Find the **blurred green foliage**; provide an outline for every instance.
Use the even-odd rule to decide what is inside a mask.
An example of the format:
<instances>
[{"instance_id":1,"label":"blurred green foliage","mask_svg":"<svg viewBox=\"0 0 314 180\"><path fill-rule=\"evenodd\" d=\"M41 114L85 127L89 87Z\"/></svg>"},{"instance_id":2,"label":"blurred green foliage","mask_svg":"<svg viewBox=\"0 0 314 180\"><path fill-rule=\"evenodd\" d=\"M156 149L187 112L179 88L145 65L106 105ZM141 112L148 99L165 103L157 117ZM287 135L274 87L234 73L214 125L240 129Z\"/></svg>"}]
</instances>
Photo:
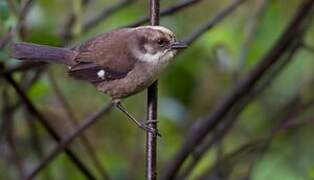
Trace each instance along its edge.
<instances>
[{"instance_id":1,"label":"blurred green foliage","mask_svg":"<svg viewBox=\"0 0 314 180\"><path fill-rule=\"evenodd\" d=\"M244 66L239 69L239 57L242 50L250 20L258 8L260 0L250 0L239 8L211 30L206 33L187 50L178 56L175 63L161 76L159 86L159 128L163 137L158 139L158 166L160 171L177 151L190 125L213 108L235 84L235 75L244 76L272 46L293 14L300 0L269 0L264 13L257 21L256 27ZM258 98L247 106L227 136L210 150L195 169L189 179L193 179L209 168L219 157L232 152L244 144L269 136L283 113L282 110L293 98L298 97L303 102L313 101L314 79L314 62L313 53L301 48L293 60ZM311 138L314 136L313 125L314 120L313 107L309 107L296 116L290 117L297 125L278 131L264 153L251 152L242 154L236 161L222 163L220 166L228 168L229 179L242 179L248 176L254 180L287 180L314 179L314 144ZM93 0L83 11L79 0L36 0L33 5L25 21L27 33L25 41L57 46L61 44L60 34L69 14L74 10L80 18L73 31L76 37L69 47L96 35L128 24L149 13L147 1L139 0L117 12L87 33L81 32L81 25L93 17L105 7L117 3L109 0ZM86 133L91 143L95 148L99 159L113 179L143 179L144 169L145 136L143 132L129 123L125 116L116 110L99 120L96 125L89 129ZM71 79L66 74L66 68L54 64L48 67L56 78L59 85L77 118L83 120L110 100L89 84ZM231 1L202 1L174 15L161 19L161 24L170 28L176 33L179 39L186 37ZM42 74L39 81L26 92L39 109L50 119L50 123L65 133L69 131L69 120L56 95L46 74ZM40 160L30 145L30 132L27 126L25 109L21 107L14 115L14 131L19 153L26 169L31 170ZM84 179L66 156L61 155L40 174L40 179ZM14 7L10 7L6 0L0 0L0 37L17 24L16 10L22 2L15 0L11 0ZM0 147L0 179L19 179L14 163L10 163L10 152L8 148ZM140 119L145 118L145 91L124 101L130 112ZM35 124L45 153L49 152L55 144L38 123ZM80 143L77 141L72 145L83 160L92 167L91 163ZM9 66L20 63L8 58L8 50L0 51L0 60ZM314 46L314 27L310 27L305 39L306 43ZM174 0L160 1L163 8L178 2ZM14 102L18 99L11 88L9 92L10 99ZM221 50L229 58L221 59L216 53ZM24 74L14 76L20 81ZM0 90L4 89L4 82L0 83ZM14 41L20 41L19 36L14 36ZM3 107L3 96L0 100ZM97 174L96 169L91 170Z\"/></svg>"}]
</instances>

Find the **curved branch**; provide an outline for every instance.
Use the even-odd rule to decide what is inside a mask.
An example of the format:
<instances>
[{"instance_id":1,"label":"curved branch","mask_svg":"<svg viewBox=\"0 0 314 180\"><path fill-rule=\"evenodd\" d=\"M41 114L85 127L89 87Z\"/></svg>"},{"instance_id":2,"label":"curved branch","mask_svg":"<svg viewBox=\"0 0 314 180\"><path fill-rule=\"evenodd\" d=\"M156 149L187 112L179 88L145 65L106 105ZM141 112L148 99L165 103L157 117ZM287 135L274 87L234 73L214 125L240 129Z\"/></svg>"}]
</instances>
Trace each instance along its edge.
<instances>
[{"instance_id":1,"label":"curved branch","mask_svg":"<svg viewBox=\"0 0 314 180\"><path fill-rule=\"evenodd\" d=\"M84 131L96 122L103 114L107 113L112 109L113 105L112 103L108 103L108 104L104 106L101 110L97 112L93 115L85 120L77 129L65 138L61 140L59 144L52 150L50 154L45 157L41 162L26 178L26 180L30 180L32 179L45 167L65 149L67 149L68 146L73 140L82 135L83 131Z\"/></svg>"},{"instance_id":2,"label":"curved branch","mask_svg":"<svg viewBox=\"0 0 314 180\"><path fill-rule=\"evenodd\" d=\"M212 18L205 24L200 27L193 32L189 36L184 39L184 43L185 42L190 45L191 44L199 38L199 37L212 28L217 24L222 21L225 17L229 15L238 7L247 0L233 0L232 2L220 11Z\"/></svg>"},{"instance_id":3,"label":"curved branch","mask_svg":"<svg viewBox=\"0 0 314 180\"><path fill-rule=\"evenodd\" d=\"M23 91L9 73L5 77L6 81L12 86L20 97L21 101L25 104L27 108L39 121L45 128L49 134L53 137L55 141L59 142L61 141L61 137L50 125L46 119L37 109L32 103ZM88 179L96 179L85 165L75 154L71 149L67 148L65 152L72 161L81 171Z\"/></svg>"},{"instance_id":4,"label":"curved branch","mask_svg":"<svg viewBox=\"0 0 314 180\"><path fill-rule=\"evenodd\" d=\"M55 77L54 76L53 72L48 70L48 77L52 87L56 95L62 106L63 111L64 110L68 117L72 126L72 128L74 128L78 127L79 121L76 117L75 114L63 93L59 87L59 86ZM94 166L99 172L104 180L109 179L110 179L108 173L99 160L101 158L98 158L95 149L89 141L88 136L86 136L83 132L80 138L79 138L83 146L84 146L89 157Z\"/></svg>"},{"instance_id":5,"label":"curved branch","mask_svg":"<svg viewBox=\"0 0 314 180\"><path fill-rule=\"evenodd\" d=\"M218 126L213 133L212 137L210 137L209 141L202 144L194 151L193 155L193 159L186 167L183 171L180 177L187 177L191 173L203 156L213 145L222 140L224 136L228 133L233 126L237 119L237 118L244 108L258 96L278 75L284 68L293 58L296 54L298 49L300 48L300 43L294 45L289 52L285 58L275 66L273 67L265 79L259 85L255 86L253 90L244 98L228 113L227 117L220 122Z\"/></svg>"},{"instance_id":6,"label":"curved branch","mask_svg":"<svg viewBox=\"0 0 314 180\"><path fill-rule=\"evenodd\" d=\"M88 21L83 25L83 32L89 31L91 29L99 24L106 19L111 15L121 9L134 2L136 1L134 0L120 0L119 2L102 10L100 14L97 16L96 16Z\"/></svg>"},{"instance_id":7,"label":"curved branch","mask_svg":"<svg viewBox=\"0 0 314 180\"><path fill-rule=\"evenodd\" d=\"M299 33L302 25L307 18L311 11L314 3L314 0L308 0L303 2L293 17L288 26L277 41L274 46L270 50L248 74L248 75L239 82L233 89L228 96L227 96L214 108L213 112L206 117L197 121L190 129L188 132L184 142L180 149L174 158L169 164L168 168L166 169L165 174L163 179L174 179L178 171L185 160L191 152L193 152L195 147L200 144L209 132L211 132L232 108L236 103L242 99L245 95L251 91L254 86L271 66L276 62L289 47Z\"/></svg>"}]
</instances>

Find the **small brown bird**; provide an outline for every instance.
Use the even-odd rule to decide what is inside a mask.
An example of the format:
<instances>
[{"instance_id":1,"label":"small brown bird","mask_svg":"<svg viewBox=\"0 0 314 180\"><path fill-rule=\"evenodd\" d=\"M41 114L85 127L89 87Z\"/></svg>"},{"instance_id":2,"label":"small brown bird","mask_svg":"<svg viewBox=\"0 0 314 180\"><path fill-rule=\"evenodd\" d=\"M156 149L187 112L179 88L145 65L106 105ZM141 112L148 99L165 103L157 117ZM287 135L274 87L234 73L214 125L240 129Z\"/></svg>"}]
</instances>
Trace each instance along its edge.
<instances>
[{"instance_id":1,"label":"small brown bird","mask_svg":"<svg viewBox=\"0 0 314 180\"><path fill-rule=\"evenodd\" d=\"M11 56L19 60L40 61L65 64L69 67L69 75L76 79L88 81L95 85L98 90L110 96L117 107L133 120L140 127L146 130L150 131L151 129L139 122L129 114L119 101L121 99L137 93L151 85L172 60L178 50L187 47L183 42L176 41L174 33L162 26L143 26L141 27L120 29L105 33L95 37L82 44L71 49L54 47L21 42L12 44Z\"/></svg>"}]
</instances>

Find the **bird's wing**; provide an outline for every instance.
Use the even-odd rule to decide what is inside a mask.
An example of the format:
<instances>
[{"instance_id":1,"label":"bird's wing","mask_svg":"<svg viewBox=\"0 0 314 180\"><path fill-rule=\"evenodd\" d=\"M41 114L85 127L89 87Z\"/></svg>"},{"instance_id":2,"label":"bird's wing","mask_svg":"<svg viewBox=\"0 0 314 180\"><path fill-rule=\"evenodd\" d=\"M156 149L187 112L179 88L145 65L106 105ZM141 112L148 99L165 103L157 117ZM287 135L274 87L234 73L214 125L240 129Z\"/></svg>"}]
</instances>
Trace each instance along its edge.
<instances>
[{"instance_id":1,"label":"bird's wing","mask_svg":"<svg viewBox=\"0 0 314 180\"><path fill-rule=\"evenodd\" d=\"M86 80L95 83L123 78L127 75L130 70L135 66L136 60L128 49L128 45L131 37L126 33L121 33L121 31L128 31L128 29L124 29L115 31L106 33L88 41L75 49L79 53L74 60L78 63L70 68L69 74L73 77L77 79Z\"/></svg>"},{"instance_id":2,"label":"bird's wing","mask_svg":"<svg viewBox=\"0 0 314 180\"><path fill-rule=\"evenodd\" d=\"M116 72L98 65L94 63L90 62L81 62L71 67L69 71L69 75L74 78L79 80L83 80L88 81L94 84L100 83L100 82L113 80L120 79L126 76L128 72L122 73Z\"/></svg>"}]
</instances>

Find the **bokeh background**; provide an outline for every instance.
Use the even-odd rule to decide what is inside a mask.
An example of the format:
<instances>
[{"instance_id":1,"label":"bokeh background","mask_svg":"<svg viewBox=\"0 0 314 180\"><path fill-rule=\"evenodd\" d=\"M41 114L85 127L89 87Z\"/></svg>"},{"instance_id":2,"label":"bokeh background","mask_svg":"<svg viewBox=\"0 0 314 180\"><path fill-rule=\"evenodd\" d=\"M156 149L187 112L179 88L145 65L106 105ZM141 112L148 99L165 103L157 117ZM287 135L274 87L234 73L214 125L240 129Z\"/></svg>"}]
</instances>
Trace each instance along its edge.
<instances>
[{"instance_id":1,"label":"bokeh background","mask_svg":"<svg viewBox=\"0 0 314 180\"><path fill-rule=\"evenodd\" d=\"M314 110L314 61L313 54L314 40L313 21L310 21L304 40L304 45L298 49L290 62L275 75L271 75L272 80L256 98L246 105L224 137L216 142L205 154L186 179L196 179L209 171L208 177L221 179L286 180L314 179ZM195 121L211 111L236 84L237 80L245 76L272 46L282 32L302 1L298 0L248 0L195 41L189 48L178 55L175 62L161 75L159 83L159 130L162 135L158 140L158 168L161 173L179 148L188 130ZM82 25L95 17L106 8L110 7L120 1L98 0L90 0L86 6L83 0L34 0L30 6L21 31L13 31L19 24L19 11L25 0L0 0L0 39L12 31L11 41L24 41L49 45L70 47L98 34L127 25L150 12L147 0L134 0L122 8L120 8L98 24L85 31ZM96 90L88 83L74 80L67 76L66 68L59 65L38 66L30 70L16 72L13 77L24 89L31 101L49 121L52 126L64 137L74 129L71 119L80 122L103 107L110 99ZM47 132L27 110L15 92L4 79L0 77L0 104L2 108L0 120L0 179L20 179L36 165L56 144ZM145 133L136 127L119 110L113 109L110 113L103 116L90 128L86 131L85 135L100 163L112 179L144 179L145 165ZM160 23L174 31L178 39L185 39L200 26L207 23L215 14L233 1L229 0L212 1L199 0L188 7L161 19ZM61 154L38 175L38 179L85 179L65 154ZM146 111L146 92L142 92L123 101L129 112L139 119L144 119ZM80 139L76 139L71 145L74 151L100 180L102 177L92 161L88 152ZM0 63L7 68L16 67L21 63L9 58L9 45L0 50ZM170 6L185 0L161 0L161 8ZM76 18L70 28L65 28L71 14ZM72 36L70 41L65 41L65 30ZM8 107L12 108L8 116L5 112ZM9 116L10 123L5 123ZM192 156L186 164L193 160Z\"/></svg>"}]
</instances>

